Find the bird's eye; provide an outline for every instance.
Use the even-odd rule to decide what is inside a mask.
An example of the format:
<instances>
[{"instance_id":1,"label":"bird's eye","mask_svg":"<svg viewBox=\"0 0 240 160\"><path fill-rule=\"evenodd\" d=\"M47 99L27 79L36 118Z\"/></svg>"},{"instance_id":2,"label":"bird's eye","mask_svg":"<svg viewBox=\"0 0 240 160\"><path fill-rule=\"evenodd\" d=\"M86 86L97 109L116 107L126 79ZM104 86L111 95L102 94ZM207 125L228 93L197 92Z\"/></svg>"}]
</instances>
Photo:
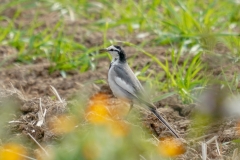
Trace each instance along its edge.
<instances>
[{"instance_id":1,"label":"bird's eye","mask_svg":"<svg viewBox=\"0 0 240 160\"><path fill-rule=\"evenodd\" d=\"M115 51L112 49L110 49L110 51Z\"/></svg>"}]
</instances>

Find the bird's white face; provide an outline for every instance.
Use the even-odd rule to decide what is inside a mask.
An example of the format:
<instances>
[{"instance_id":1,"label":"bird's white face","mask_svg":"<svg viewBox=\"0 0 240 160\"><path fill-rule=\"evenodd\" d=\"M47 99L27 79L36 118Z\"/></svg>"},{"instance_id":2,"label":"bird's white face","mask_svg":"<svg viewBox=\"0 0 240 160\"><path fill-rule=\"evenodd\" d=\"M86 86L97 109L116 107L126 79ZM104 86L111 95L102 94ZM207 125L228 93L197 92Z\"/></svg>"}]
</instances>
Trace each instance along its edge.
<instances>
[{"instance_id":1,"label":"bird's white face","mask_svg":"<svg viewBox=\"0 0 240 160\"><path fill-rule=\"evenodd\" d=\"M106 48L107 52L109 52L111 55L113 60L116 59L120 58L119 57L119 54L120 50L115 47L112 45L113 46L108 46L110 47Z\"/></svg>"}]
</instances>

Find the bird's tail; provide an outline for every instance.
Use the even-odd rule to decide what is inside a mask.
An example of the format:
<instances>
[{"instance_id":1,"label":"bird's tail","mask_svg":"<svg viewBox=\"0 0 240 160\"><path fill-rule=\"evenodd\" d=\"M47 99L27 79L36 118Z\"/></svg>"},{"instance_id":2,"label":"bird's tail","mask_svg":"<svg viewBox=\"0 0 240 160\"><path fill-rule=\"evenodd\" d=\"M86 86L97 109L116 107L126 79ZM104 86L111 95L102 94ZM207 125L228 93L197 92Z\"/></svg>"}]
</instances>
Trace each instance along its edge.
<instances>
[{"instance_id":1,"label":"bird's tail","mask_svg":"<svg viewBox=\"0 0 240 160\"><path fill-rule=\"evenodd\" d=\"M154 106L154 105L143 100L142 99L142 103L144 103L147 107L148 105L149 110L164 124L171 132L175 137L180 138L176 132L168 123L157 111L156 106Z\"/></svg>"}]
</instances>

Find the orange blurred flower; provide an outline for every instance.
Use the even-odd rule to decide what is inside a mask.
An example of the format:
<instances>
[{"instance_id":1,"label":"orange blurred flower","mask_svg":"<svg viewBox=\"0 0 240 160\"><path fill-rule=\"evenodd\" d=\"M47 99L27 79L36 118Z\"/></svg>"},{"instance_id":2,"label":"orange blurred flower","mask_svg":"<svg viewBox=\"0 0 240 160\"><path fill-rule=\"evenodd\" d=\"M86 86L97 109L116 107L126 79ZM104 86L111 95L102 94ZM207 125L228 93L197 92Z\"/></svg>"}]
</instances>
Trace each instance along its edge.
<instances>
[{"instance_id":1,"label":"orange blurred flower","mask_svg":"<svg viewBox=\"0 0 240 160\"><path fill-rule=\"evenodd\" d=\"M102 93L98 93L91 97L90 100L88 108L86 112L87 117L86 118L91 122L96 123L106 121L103 119L110 119L108 118L114 119L118 119L123 117L127 115L129 110L129 107L127 107L126 103L121 103L120 105L115 103L110 99L108 95ZM94 117L95 116L97 117Z\"/></svg>"},{"instance_id":2,"label":"orange blurred flower","mask_svg":"<svg viewBox=\"0 0 240 160\"><path fill-rule=\"evenodd\" d=\"M115 136L122 136L126 135L129 129L127 125L123 121L119 120L119 116L120 118L124 113L123 114L124 111L118 106L114 106L112 107L108 105L108 101L109 99L107 95L99 93L100 94L97 94L92 97L91 98L90 104L86 112L86 119L90 122L94 124L100 124L105 125L110 128L111 133Z\"/></svg>"},{"instance_id":3,"label":"orange blurred flower","mask_svg":"<svg viewBox=\"0 0 240 160\"><path fill-rule=\"evenodd\" d=\"M179 140L175 138L165 138L164 140L160 141L159 146L158 144L158 149L161 155L169 157L173 157L184 153L185 152L185 148L182 142Z\"/></svg>"},{"instance_id":4,"label":"orange blurred flower","mask_svg":"<svg viewBox=\"0 0 240 160\"><path fill-rule=\"evenodd\" d=\"M26 159L23 157L26 156L27 153L25 148L22 146L18 144L13 143L9 143L4 145L3 145L1 149L0 147L0 159L3 160L22 160Z\"/></svg>"},{"instance_id":5,"label":"orange blurred flower","mask_svg":"<svg viewBox=\"0 0 240 160\"><path fill-rule=\"evenodd\" d=\"M95 95L90 98L90 103L88 109L87 107L86 116L87 120L94 124L103 124L107 122L111 117L110 116L109 111L107 107L108 96L105 94L100 93Z\"/></svg>"},{"instance_id":6,"label":"orange blurred flower","mask_svg":"<svg viewBox=\"0 0 240 160\"><path fill-rule=\"evenodd\" d=\"M50 120L50 128L54 129L52 131L56 134L63 134L68 133L72 131L73 131L73 130L77 124L77 120L73 117L65 115L60 115L62 116L55 117Z\"/></svg>"},{"instance_id":7,"label":"orange blurred flower","mask_svg":"<svg viewBox=\"0 0 240 160\"><path fill-rule=\"evenodd\" d=\"M91 106L90 106L87 111L86 114L87 112L86 116L87 120L89 120L91 123L96 124L102 124L107 122L110 117L109 113L105 105L99 104L95 104Z\"/></svg>"}]
</instances>

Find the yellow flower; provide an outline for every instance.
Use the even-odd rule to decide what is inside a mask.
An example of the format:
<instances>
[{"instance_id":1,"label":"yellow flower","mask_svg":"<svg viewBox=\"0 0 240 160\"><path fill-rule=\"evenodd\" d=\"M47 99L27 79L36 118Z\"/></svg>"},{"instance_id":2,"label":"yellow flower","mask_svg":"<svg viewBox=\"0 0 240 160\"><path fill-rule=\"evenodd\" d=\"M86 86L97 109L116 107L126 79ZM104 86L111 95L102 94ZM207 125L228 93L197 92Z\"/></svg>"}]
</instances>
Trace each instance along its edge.
<instances>
[{"instance_id":1,"label":"yellow flower","mask_svg":"<svg viewBox=\"0 0 240 160\"><path fill-rule=\"evenodd\" d=\"M181 141L177 140L179 139L171 138L165 138L164 140L160 141L159 146L158 144L158 149L161 155L169 157L173 157L184 153L185 152L185 148Z\"/></svg>"},{"instance_id":2,"label":"yellow flower","mask_svg":"<svg viewBox=\"0 0 240 160\"><path fill-rule=\"evenodd\" d=\"M90 106L88 110L86 115L88 116L86 116L87 120L89 120L91 123L96 124L101 124L105 123L109 120L110 116L109 115L108 110L107 110L105 105L97 104L93 104L95 105Z\"/></svg>"},{"instance_id":3,"label":"yellow flower","mask_svg":"<svg viewBox=\"0 0 240 160\"><path fill-rule=\"evenodd\" d=\"M0 159L3 160L23 160L26 159L22 156L26 156L26 152L27 153L24 147L18 144L13 143L9 143L4 145L3 145L1 149L0 147Z\"/></svg>"},{"instance_id":4,"label":"yellow flower","mask_svg":"<svg viewBox=\"0 0 240 160\"><path fill-rule=\"evenodd\" d=\"M101 124L105 123L111 118L109 112L107 108L107 102L108 98L107 95L103 94L97 94L90 98L90 104L87 109L86 114L86 119L90 121L91 123L96 124Z\"/></svg>"},{"instance_id":5,"label":"yellow flower","mask_svg":"<svg viewBox=\"0 0 240 160\"><path fill-rule=\"evenodd\" d=\"M99 94L94 95L91 99L90 104L86 112L86 119L91 123L95 124L99 124L107 126L110 130L111 133L115 136L123 136L127 134L129 129L129 126L124 122L118 119L125 114L123 113L124 111L118 106L110 106L108 105L108 101L109 99L107 95L99 93L101 94Z\"/></svg>"}]
</instances>

